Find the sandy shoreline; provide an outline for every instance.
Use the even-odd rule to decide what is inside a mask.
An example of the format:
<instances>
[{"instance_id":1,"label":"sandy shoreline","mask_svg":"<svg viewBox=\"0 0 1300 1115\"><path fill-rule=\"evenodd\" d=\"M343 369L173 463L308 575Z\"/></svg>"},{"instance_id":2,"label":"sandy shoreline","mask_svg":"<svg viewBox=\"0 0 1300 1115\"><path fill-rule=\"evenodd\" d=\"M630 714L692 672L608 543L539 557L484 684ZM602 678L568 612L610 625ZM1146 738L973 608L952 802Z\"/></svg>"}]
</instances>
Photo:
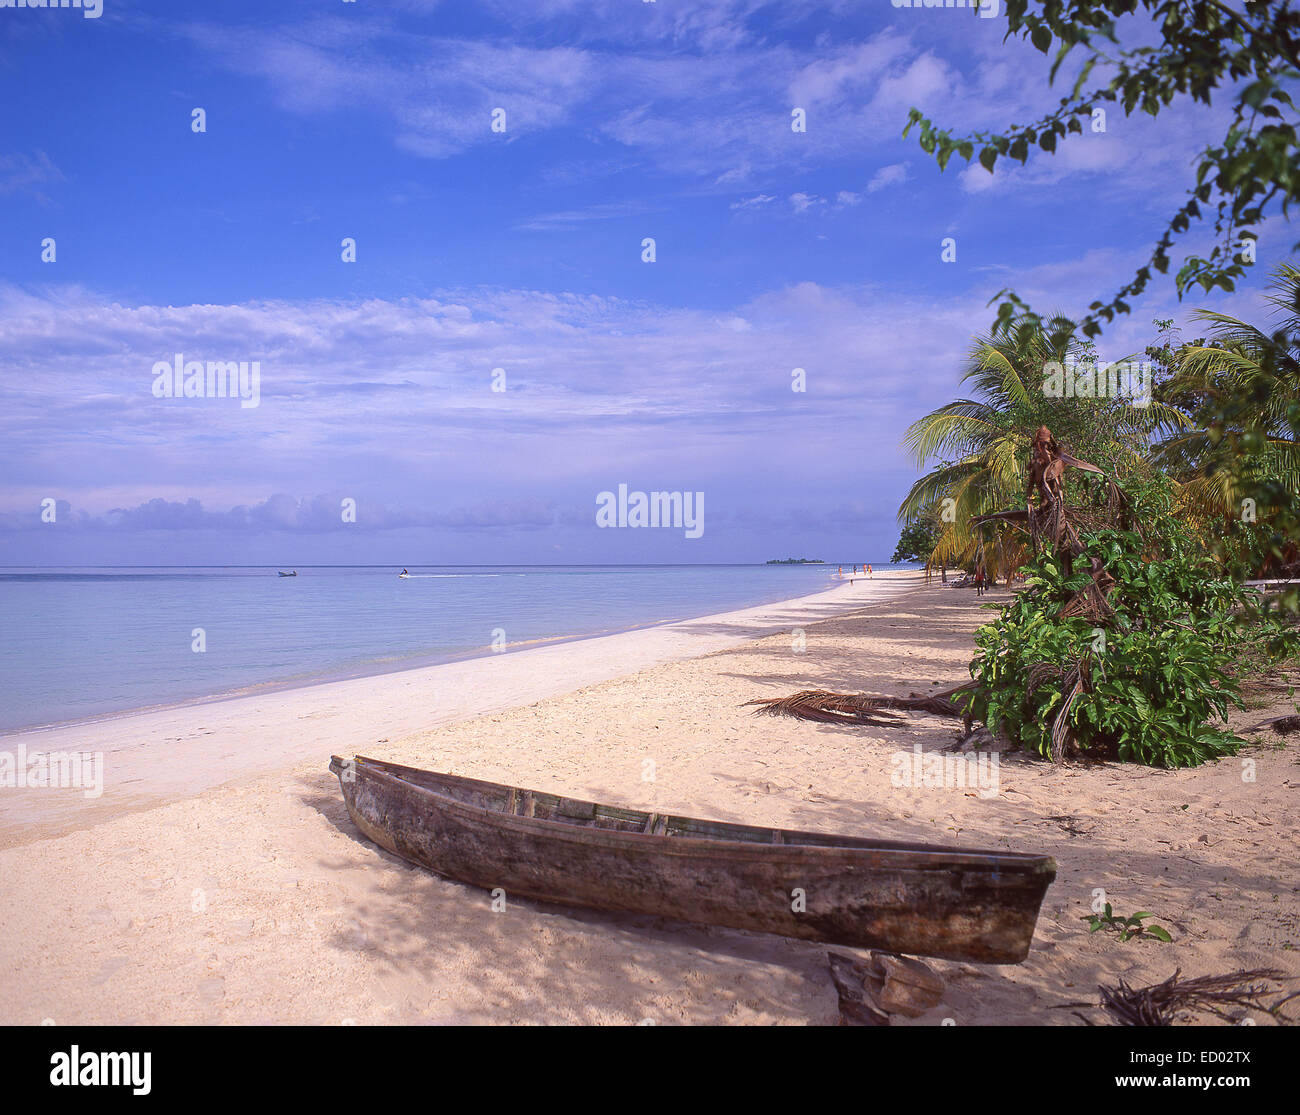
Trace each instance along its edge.
<instances>
[{"instance_id":1,"label":"sandy shoreline","mask_svg":"<svg viewBox=\"0 0 1300 1115\"><path fill-rule=\"evenodd\" d=\"M1067 766L1003 757L997 792L892 785L893 757L919 744L927 753L952 744L951 723L921 716L900 729L845 728L753 717L743 701L813 687L902 693L965 676L972 631L986 616L969 592L922 586L888 601L848 600L860 582L803 602L803 619L781 607L762 638L728 624L662 635L705 651L656 662L620 670L635 654L600 662L603 679L533 679L552 696L493 681L497 711L467 719L417 710L409 731L334 728L276 748L278 766L149 809L121 788L114 805L134 810L48 840L23 836L0 852L0 970L5 973L2 1023L457 1023L834 1023L838 1008L822 946L644 918L568 910L520 901L495 914L486 893L432 876L376 849L353 829L325 763L330 750L381 757L606 801L729 820L1053 854L1061 870L1044 903L1033 949L1024 965L1001 967L935 962L949 983L945 1001L916 1022L1079 1024L1070 1003L1096 1000L1097 983L1145 982L1269 965L1300 975L1296 800L1300 777L1294 746L1265 734L1237 760L1178 773L1107 765ZM1083 919L1100 888L1122 914L1149 909L1174 936L1170 945L1088 933ZM571 644L503 657L496 665L583 645ZM1273 713L1263 706L1233 719L1239 729ZM789 631L797 624L807 632L802 654Z\"/></svg>"}]
</instances>

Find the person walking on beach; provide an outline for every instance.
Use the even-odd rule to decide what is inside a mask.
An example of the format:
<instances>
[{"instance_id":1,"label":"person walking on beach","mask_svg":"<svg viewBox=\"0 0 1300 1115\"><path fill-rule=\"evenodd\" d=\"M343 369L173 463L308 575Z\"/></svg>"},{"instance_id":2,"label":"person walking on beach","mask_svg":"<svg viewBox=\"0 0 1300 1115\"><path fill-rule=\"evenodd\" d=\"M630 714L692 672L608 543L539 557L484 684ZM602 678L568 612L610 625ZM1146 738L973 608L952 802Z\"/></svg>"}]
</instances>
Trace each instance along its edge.
<instances>
[{"instance_id":1,"label":"person walking on beach","mask_svg":"<svg viewBox=\"0 0 1300 1115\"><path fill-rule=\"evenodd\" d=\"M873 576L872 566L869 564L865 567L869 577Z\"/></svg>"}]
</instances>

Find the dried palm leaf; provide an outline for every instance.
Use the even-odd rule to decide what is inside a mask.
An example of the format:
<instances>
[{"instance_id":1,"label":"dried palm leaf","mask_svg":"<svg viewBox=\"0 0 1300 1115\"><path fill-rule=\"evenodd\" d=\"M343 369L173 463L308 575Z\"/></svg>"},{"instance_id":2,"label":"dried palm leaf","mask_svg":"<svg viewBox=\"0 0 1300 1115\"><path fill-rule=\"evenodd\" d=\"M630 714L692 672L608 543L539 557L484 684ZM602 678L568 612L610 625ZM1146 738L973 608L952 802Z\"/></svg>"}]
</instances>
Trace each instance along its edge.
<instances>
[{"instance_id":1,"label":"dried palm leaf","mask_svg":"<svg viewBox=\"0 0 1300 1115\"><path fill-rule=\"evenodd\" d=\"M1270 728L1277 733L1286 735L1300 730L1300 715L1292 714L1285 714L1280 716L1267 719L1254 725L1247 730L1252 732L1261 731L1266 728Z\"/></svg>"},{"instance_id":2,"label":"dried palm leaf","mask_svg":"<svg viewBox=\"0 0 1300 1115\"><path fill-rule=\"evenodd\" d=\"M1066 751L1073 738L1073 733L1068 720L1068 715L1078 697L1084 690L1083 674L1080 663L1076 665L1064 674L1063 682L1070 687L1063 700L1051 730L1050 747L1052 761L1058 764L1063 761Z\"/></svg>"},{"instance_id":3,"label":"dried palm leaf","mask_svg":"<svg viewBox=\"0 0 1300 1115\"><path fill-rule=\"evenodd\" d=\"M1118 1019L1122 1026L1171 1026L1179 1013L1207 1012L1222 1018L1230 1017L1222 1007L1229 1006L1247 1007L1267 1012L1280 1006L1285 999L1271 1005L1266 1002L1266 997L1281 994L1261 981L1275 981L1289 978L1277 969L1257 969L1220 976L1206 976L1180 981L1180 969L1162 983L1133 989L1122 980L1113 988L1099 986L1102 1007Z\"/></svg>"},{"instance_id":4,"label":"dried palm leaf","mask_svg":"<svg viewBox=\"0 0 1300 1115\"><path fill-rule=\"evenodd\" d=\"M1010 511L992 513L976 516L970 520L972 525L981 525L988 522L1003 522L1017 525L1029 523L1029 511L1014 510Z\"/></svg>"},{"instance_id":5,"label":"dried palm leaf","mask_svg":"<svg viewBox=\"0 0 1300 1115\"><path fill-rule=\"evenodd\" d=\"M939 693L923 696L915 695L908 697L854 695L815 690L802 691L786 697L752 700L744 704L756 706L755 713L796 718L824 723L849 723L891 726L903 719L897 714L902 711L918 712L962 719L965 710L953 699L964 687L957 686Z\"/></svg>"},{"instance_id":6,"label":"dried palm leaf","mask_svg":"<svg viewBox=\"0 0 1300 1115\"><path fill-rule=\"evenodd\" d=\"M1087 586L1071 596L1058 614L1062 618L1082 617L1098 624L1113 618L1115 614L1104 593L1095 583Z\"/></svg>"},{"instance_id":7,"label":"dried palm leaf","mask_svg":"<svg viewBox=\"0 0 1300 1115\"><path fill-rule=\"evenodd\" d=\"M1109 479L1109 475L1097 466L1088 462L1075 458L1066 451L1060 450L1059 455L1063 462L1069 467L1073 467L1085 471L1097 473Z\"/></svg>"},{"instance_id":8,"label":"dried palm leaf","mask_svg":"<svg viewBox=\"0 0 1300 1115\"><path fill-rule=\"evenodd\" d=\"M1046 662L1040 662L1030 667L1026 674L1027 695L1031 695L1043 685L1053 680L1059 680L1064 674L1064 668L1054 663Z\"/></svg>"}]
</instances>

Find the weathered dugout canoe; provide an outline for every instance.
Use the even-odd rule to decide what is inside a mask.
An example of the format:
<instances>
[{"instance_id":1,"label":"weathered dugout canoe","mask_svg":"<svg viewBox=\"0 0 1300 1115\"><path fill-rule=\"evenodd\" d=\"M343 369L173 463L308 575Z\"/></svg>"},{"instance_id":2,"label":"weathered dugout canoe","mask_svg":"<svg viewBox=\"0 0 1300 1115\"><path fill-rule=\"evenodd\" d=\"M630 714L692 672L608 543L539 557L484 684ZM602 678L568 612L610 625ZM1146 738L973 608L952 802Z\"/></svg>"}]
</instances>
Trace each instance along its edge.
<instances>
[{"instance_id":1,"label":"weathered dugout canoe","mask_svg":"<svg viewBox=\"0 0 1300 1115\"><path fill-rule=\"evenodd\" d=\"M676 918L684 921L924 956L991 963L1016 963L1027 957L1041 900L1056 874L1055 860L1046 856L883 841L820 833L755 827L630 810L364 758L350 760L331 759L351 819L366 837L394 854L460 882L553 903ZM800 891L807 908L796 911Z\"/></svg>"}]
</instances>

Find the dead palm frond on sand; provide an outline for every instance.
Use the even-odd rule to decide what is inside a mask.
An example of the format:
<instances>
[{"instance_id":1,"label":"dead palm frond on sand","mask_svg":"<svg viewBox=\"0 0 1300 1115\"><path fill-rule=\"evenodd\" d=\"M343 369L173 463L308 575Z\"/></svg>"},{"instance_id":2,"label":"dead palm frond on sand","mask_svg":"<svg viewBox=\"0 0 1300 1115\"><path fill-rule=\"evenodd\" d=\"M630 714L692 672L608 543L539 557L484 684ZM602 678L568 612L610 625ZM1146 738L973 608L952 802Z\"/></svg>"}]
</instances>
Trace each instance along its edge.
<instances>
[{"instance_id":1,"label":"dead palm frond on sand","mask_svg":"<svg viewBox=\"0 0 1300 1115\"><path fill-rule=\"evenodd\" d=\"M1233 1020L1227 1008L1250 1008L1278 1017L1277 1010L1300 991L1285 995L1269 986L1270 982L1287 978L1283 972L1273 969L1255 969L1218 976L1204 976L1181 980L1181 969L1163 982L1145 987L1131 987L1121 979L1114 987L1100 986L1102 1008L1124 1026L1170 1026L1181 1017L1187 1018L1198 1013L1208 1013L1226 1020ZM1268 998L1282 996L1270 1004Z\"/></svg>"},{"instance_id":2,"label":"dead palm frond on sand","mask_svg":"<svg viewBox=\"0 0 1300 1115\"><path fill-rule=\"evenodd\" d=\"M751 700L746 705L759 706L755 713L791 717L816 722L884 726L895 726L901 719L900 712L927 713L944 717L965 718L964 707L958 696L971 686L958 686L925 696L913 694L908 697L843 694L819 690L806 690L785 697Z\"/></svg>"}]
</instances>

